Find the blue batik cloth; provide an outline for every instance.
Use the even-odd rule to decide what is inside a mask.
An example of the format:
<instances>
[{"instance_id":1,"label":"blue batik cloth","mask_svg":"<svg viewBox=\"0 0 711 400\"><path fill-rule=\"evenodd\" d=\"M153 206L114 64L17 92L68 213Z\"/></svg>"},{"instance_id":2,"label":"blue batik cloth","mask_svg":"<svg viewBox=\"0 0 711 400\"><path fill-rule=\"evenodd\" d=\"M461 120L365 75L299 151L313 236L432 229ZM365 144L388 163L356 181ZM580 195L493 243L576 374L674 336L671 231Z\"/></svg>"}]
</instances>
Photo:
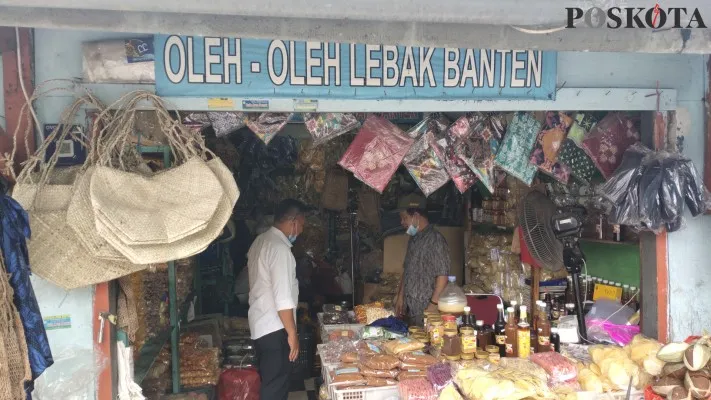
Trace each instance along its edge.
<instances>
[{"instance_id":1,"label":"blue batik cloth","mask_svg":"<svg viewBox=\"0 0 711 400\"><path fill-rule=\"evenodd\" d=\"M406 323L392 316L380 319L379 319L370 324L369 326L376 327L381 327L391 332L404 335L408 333L408 327Z\"/></svg>"},{"instance_id":2,"label":"blue batik cloth","mask_svg":"<svg viewBox=\"0 0 711 400\"><path fill-rule=\"evenodd\" d=\"M30 279L30 270L26 240L30 238L30 228L28 214L15 200L1 193L0 206L2 229L2 251L7 272L10 276L9 281L14 293L14 303L20 315L24 330L28 349L29 361L32 373L32 380L26 384L27 400L31 399L31 393L34 388L34 381L54 362L36 297Z\"/></svg>"}]
</instances>

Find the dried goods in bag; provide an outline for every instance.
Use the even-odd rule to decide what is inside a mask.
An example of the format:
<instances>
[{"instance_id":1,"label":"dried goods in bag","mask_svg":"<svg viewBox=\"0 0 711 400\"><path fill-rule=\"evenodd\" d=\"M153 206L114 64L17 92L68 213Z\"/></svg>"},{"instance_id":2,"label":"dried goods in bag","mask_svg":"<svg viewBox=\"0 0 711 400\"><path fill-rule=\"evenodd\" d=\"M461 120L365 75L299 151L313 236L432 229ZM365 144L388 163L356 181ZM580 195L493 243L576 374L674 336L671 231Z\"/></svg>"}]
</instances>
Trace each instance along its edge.
<instances>
[{"instance_id":1,"label":"dried goods in bag","mask_svg":"<svg viewBox=\"0 0 711 400\"><path fill-rule=\"evenodd\" d=\"M350 171L360 180L380 193L384 190L412 145L414 141L395 125L383 118L374 116L370 116L363 124L360 130L346 152L339 161L339 165Z\"/></svg>"},{"instance_id":2,"label":"dried goods in bag","mask_svg":"<svg viewBox=\"0 0 711 400\"><path fill-rule=\"evenodd\" d=\"M236 131L246 126L246 114L242 112L208 112L207 116L214 130L217 137L224 137L231 133ZM203 122L202 118L199 122Z\"/></svg>"},{"instance_id":3,"label":"dried goods in bag","mask_svg":"<svg viewBox=\"0 0 711 400\"><path fill-rule=\"evenodd\" d=\"M358 128L361 125L353 114L345 113L305 113L303 116L305 125L313 140L313 145L317 146L343 134Z\"/></svg>"},{"instance_id":4,"label":"dried goods in bag","mask_svg":"<svg viewBox=\"0 0 711 400\"><path fill-rule=\"evenodd\" d=\"M544 352L542 353L532 354L530 360L544 369L549 374L549 383L561 383L577 378L577 369L575 364L570 360L556 352Z\"/></svg>"}]
</instances>

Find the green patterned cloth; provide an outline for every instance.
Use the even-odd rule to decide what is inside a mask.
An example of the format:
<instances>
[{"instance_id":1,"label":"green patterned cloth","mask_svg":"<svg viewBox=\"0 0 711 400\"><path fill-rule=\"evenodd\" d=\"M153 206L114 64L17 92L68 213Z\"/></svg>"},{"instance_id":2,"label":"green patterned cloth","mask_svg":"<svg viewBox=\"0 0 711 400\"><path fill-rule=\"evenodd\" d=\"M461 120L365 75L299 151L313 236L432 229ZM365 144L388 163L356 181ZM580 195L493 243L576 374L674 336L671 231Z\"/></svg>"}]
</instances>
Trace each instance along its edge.
<instances>
[{"instance_id":1,"label":"green patterned cloth","mask_svg":"<svg viewBox=\"0 0 711 400\"><path fill-rule=\"evenodd\" d=\"M564 141L558 155L558 159L561 164L567 165L570 169L573 177L584 182L590 182L596 170L596 168L593 162L587 155L584 150L577 146L574 140L569 138Z\"/></svg>"},{"instance_id":2,"label":"green patterned cloth","mask_svg":"<svg viewBox=\"0 0 711 400\"><path fill-rule=\"evenodd\" d=\"M542 124L529 113L517 112L509 125L503 141L495 158L495 164L509 174L529 185L532 183L538 169L537 166L530 164L529 160Z\"/></svg>"},{"instance_id":3,"label":"green patterned cloth","mask_svg":"<svg viewBox=\"0 0 711 400\"><path fill-rule=\"evenodd\" d=\"M588 112L584 113L576 113L574 117L574 121L568 132L568 138L573 140L578 146L581 146L582 142L590 131L601 118L600 113L593 113Z\"/></svg>"}]
</instances>

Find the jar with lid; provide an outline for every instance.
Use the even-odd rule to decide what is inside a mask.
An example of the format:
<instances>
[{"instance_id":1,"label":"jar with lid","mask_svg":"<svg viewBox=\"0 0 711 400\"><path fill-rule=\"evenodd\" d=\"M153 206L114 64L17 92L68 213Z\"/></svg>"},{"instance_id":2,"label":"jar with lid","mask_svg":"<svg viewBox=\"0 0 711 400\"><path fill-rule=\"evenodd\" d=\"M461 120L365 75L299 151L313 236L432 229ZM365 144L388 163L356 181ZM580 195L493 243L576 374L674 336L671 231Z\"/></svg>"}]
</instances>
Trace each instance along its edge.
<instances>
[{"instance_id":1,"label":"jar with lid","mask_svg":"<svg viewBox=\"0 0 711 400\"><path fill-rule=\"evenodd\" d=\"M408 328L408 331L411 336L413 336L418 333L423 332L424 332L422 328L417 326L412 326Z\"/></svg>"},{"instance_id":2,"label":"jar with lid","mask_svg":"<svg viewBox=\"0 0 711 400\"><path fill-rule=\"evenodd\" d=\"M462 351L461 346L461 342L456 329L450 329L446 330L445 329L442 349L442 353L446 359L452 361L456 361L460 359Z\"/></svg>"},{"instance_id":3,"label":"jar with lid","mask_svg":"<svg viewBox=\"0 0 711 400\"><path fill-rule=\"evenodd\" d=\"M438 348L441 348L443 344L444 328L442 320L434 320L430 322L430 326L429 337L431 346Z\"/></svg>"},{"instance_id":4,"label":"jar with lid","mask_svg":"<svg viewBox=\"0 0 711 400\"><path fill-rule=\"evenodd\" d=\"M470 327L461 327L460 330L460 335L462 347L462 354L475 354L477 349L477 338L476 333L474 329Z\"/></svg>"},{"instance_id":5,"label":"jar with lid","mask_svg":"<svg viewBox=\"0 0 711 400\"><path fill-rule=\"evenodd\" d=\"M449 282L443 291L441 292L438 303L438 308L440 312L454 315L456 317L460 317L464 312L464 307L467 306L467 301L463 289L457 285L455 276L449 276L448 278Z\"/></svg>"},{"instance_id":6,"label":"jar with lid","mask_svg":"<svg viewBox=\"0 0 711 400\"><path fill-rule=\"evenodd\" d=\"M443 314L441 317L444 327L445 330L453 329L457 330L457 319L454 315L450 314Z\"/></svg>"}]
</instances>

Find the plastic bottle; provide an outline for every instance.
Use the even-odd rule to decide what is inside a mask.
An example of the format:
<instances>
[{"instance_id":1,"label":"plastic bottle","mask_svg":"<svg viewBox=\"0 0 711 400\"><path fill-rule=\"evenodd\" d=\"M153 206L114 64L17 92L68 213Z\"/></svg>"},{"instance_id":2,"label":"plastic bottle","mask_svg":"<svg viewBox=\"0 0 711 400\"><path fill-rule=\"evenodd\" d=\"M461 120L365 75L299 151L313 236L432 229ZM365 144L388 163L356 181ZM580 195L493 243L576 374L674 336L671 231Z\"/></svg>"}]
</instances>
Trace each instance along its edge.
<instances>
[{"instance_id":1,"label":"plastic bottle","mask_svg":"<svg viewBox=\"0 0 711 400\"><path fill-rule=\"evenodd\" d=\"M440 312L454 315L458 317L462 316L464 312L464 307L468 304L463 289L457 285L455 276L449 276L448 278L449 282L440 295L438 303L438 308Z\"/></svg>"},{"instance_id":2,"label":"plastic bottle","mask_svg":"<svg viewBox=\"0 0 711 400\"><path fill-rule=\"evenodd\" d=\"M518 347L518 358L527 358L530 356L531 346L530 326L527 320L527 306L520 306L520 321L518 325L517 333Z\"/></svg>"},{"instance_id":3,"label":"plastic bottle","mask_svg":"<svg viewBox=\"0 0 711 400\"><path fill-rule=\"evenodd\" d=\"M507 321L505 331L506 337L505 341L506 349L506 357L517 357L518 354L517 349L517 326L515 322L515 311L513 307L509 307L507 310Z\"/></svg>"}]
</instances>

